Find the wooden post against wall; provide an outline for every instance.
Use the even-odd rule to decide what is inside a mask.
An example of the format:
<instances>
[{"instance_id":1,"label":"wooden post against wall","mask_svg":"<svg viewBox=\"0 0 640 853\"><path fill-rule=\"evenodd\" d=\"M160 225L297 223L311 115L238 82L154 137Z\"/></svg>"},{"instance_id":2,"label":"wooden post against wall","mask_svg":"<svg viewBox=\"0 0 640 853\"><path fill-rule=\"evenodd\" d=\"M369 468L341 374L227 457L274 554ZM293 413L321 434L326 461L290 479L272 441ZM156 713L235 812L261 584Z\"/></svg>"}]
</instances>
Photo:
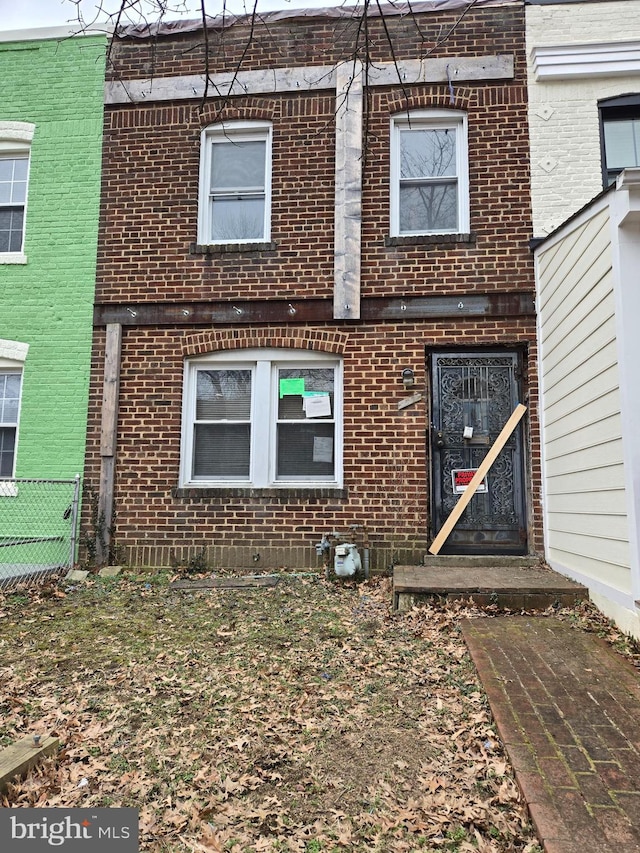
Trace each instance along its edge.
<instances>
[{"instance_id":1,"label":"wooden post against wall","mask_svg":"<svg viewBox=\"0 0 640 853\"><path fill-rule=\"evenodd\" d=\"M360 61L338 65L336 70L335 175L334 294L334 319L359 319L361 311L361 257L362 175L363 89L363 70Z\"/></svg>"},{"instance_id":2,"label":"wooden post against wall","mask_svg":"<svg viewBox=\"0 0 640 853\"><path fill-rule=\"evenodd\" d=\"M122 326L118 324L108 324L106 330L105 362L103 384L103 397L101 417L101 439L100 446L101 464L96 537L96 556L98 564L103 565L108 561L111 539L111 531L113 520L113 508L119 396L119 384L122 336Z\"/></svg>"}]
</instances>

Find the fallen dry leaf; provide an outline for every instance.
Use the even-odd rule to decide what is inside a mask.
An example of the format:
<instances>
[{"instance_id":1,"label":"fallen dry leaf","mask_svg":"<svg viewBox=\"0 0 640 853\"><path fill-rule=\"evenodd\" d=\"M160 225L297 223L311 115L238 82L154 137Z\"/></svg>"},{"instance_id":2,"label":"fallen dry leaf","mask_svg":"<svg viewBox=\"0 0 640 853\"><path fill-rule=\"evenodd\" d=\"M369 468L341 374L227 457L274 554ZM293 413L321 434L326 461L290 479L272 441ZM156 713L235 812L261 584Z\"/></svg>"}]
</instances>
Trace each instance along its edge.
<instances>
[{"instance_id":1,"label":"fallen dry leaf","mask_svg":"<svg viewBox=\"0 0 640 853\"><path fill-rule=\"evenodd\" d=\"M6 807L132 806L140 809L140 850L146 853L248 853L306 853L311 850L398 853L428 850L533 853L536 841L490 716L488 705L458 628L459 616L483 615L462 606L418 607L404 614L393 614L389 579L375 579L363 584L332 584L318 577L283 577L275 588L179 591L170 589L168 574L103 582L98 579L72 589L64 586L1 596L0 673L0 747L30 732L56 732L63 749L11 785L0 801Z\"/></svg>"}]
</instances>

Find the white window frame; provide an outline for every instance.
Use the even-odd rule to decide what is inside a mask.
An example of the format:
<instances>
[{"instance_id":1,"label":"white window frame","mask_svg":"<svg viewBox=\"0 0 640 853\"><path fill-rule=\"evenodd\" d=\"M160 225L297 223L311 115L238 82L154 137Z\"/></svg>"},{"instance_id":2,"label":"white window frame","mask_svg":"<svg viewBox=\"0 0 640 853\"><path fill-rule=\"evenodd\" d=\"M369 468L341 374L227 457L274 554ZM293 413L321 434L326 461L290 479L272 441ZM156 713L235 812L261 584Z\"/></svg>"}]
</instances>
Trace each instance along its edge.
<instances>
[{"instance_id":1,"label":"white window frame","mask_svg":"<svg viewBox=\"0 0 640 853\"><path fill-rule=\"evenodd\" d=\"M272 124L265 122L228 122L206 127L201 135L199 188L198 229L198 244L206 245L270 242L271 221L271 182L272 160ZM265 185L257 191L264 192L264 216L262 236L251 238L228 238L217 240L211 239L211 211L210 206L211 194L211 151L213 144L233 142L260 141L265 142ZM248 197L250 193L239 193Z\"/></svg>"},{"instance_id":2,"label":"white window frame","mask_svg":"<svg viewBox=\"0 0 640 853\"><path fill-rule=\"evenodd\" d=\"M273 348L221 352L186 360L184 369L180 485L186 487L217 488L239 487L256 488L338 488L342 486L343 431L342 360L329 354L290 349ZM334 478L316 477L283 479L276 476L277 421L278 401L278 369L315 368L334 368L333 422L334 426ZM225 369L252 370L250 473L249 479L195 479L192 475L197 376L198 369L214 369L218 367Z\"/></svg>"},{"instance_id":3,"label":"white window frame","mask_svg":"<svg viewBox=\"0 0 640 853\"><path fill-rule=\"evenodd\" d=\"M31 162L30 154L31 144L35 130L35 125L31 123L12 121L0 121L0 158L6 158L13 159L17 157L21 158L26 157L28 161L27 170L27 183L25 200L23 208L23 222L21 247L19 251L0 252L0 264L27 264L27 258L24 253L27 219L27 207L29 195L30 170Z\"/></svg>"},{"instance_id":4,"label":"white window frame","mask_svg":"<svg viewBox=\"0 0 640 853\"><path fill-rule=\"evenodd\" d=\"M23 369L21 363L5 360L0 358L0 375L6 375L11 374L20 376L20 386L18 400L18 415L15 422L0 420L0 428L13 428L15 432L14 448L11 473L7 475L0 474L0 484L5 481L14 479L16 469L18 450L19 435L20 415L22 404L23 378ZM0 486L0 494L7 494L6 487L3 491Z\"/></svg>"},{"instance_id":5,"label":"white window frame","mask_svg":"<svg viewBox=\"0 0 640 853\"><path fill-rule=\"evenodd\" d=\"M22 398L24 387L24 366L29 349L29 345L19 341L0 339L0 373L17 373L21 375L20 393L17 423L10 425L15 427L16 433L13 462L13 468L11 478L0 477L0 497L15 497L17 493L16 485L10 481L15 477L19 445L20 425L20 418L22 407Z\"/></svg>"},{"instance_id":6,"label":"white window frame","mask_svg":"<svg viewBox=\"0 0 640 853\"><path fill-rule=\"evenodd\" d=\"M392 237L406 237L436 234L468 233L470 229L469 194L468 137L468 125L466 113L461 111L432 109L416 111L394 117L391 121L390 200L390 233ZM456 133L457 226L452 229L400 231L400 153L401 131L414 130L448 130Z\"/></svg>"}]
</instances>

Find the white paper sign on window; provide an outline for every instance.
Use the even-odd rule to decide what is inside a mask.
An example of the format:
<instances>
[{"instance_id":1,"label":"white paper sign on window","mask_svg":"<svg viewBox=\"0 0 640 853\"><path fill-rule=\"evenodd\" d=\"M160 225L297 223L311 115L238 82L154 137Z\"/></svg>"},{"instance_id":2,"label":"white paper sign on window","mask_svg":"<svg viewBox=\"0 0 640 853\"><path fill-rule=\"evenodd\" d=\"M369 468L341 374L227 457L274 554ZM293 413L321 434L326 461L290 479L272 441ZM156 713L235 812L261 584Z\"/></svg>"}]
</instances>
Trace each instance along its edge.
<instances>
[{"instance_id":1,"label":"white paper sign on window","mask_svg":"<svg viewBox=\"0 0 640 853\"><path fill-rule=\"evenodd\" d=\"M315 436L313 444L313 462L325 462L329 463L333 461L333 439L330 437Z\"/></svg>"},{"instance_id":2,"label":"white paper sign on window","mask_svg":"<svg viewBox=\"0 0 640 853\"><path fill-rule=\"evenodd\" d=\"M316 395L304 397L303 404L305 413L308 418L331 416L331 403L329 394L320 394Z\"/></svg>"}]
</instances>

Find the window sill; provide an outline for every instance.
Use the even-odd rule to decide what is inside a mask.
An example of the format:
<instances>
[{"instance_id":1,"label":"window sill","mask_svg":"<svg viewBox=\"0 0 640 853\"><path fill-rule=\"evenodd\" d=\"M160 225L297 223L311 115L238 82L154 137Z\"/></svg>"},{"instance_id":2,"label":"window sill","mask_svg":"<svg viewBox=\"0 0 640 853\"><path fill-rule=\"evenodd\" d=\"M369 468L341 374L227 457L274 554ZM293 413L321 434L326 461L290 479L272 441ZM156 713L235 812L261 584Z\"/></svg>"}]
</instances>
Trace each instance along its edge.
<instances>
[{"instance_id":1,"label":"window sill","mask_svg":"<svg viewBox=\"0 0 640 853\"><path fill-rule=\"evenodd\" d=\"M27 257L24 253L20 252L8 252L4 253L0 253L0 264L27 264Z\"/></svg>"},{"instance_id":2,"label":"window sill","mask_svg":"<svg viewBox=\"0 0 640 853\"><path fill-rule=\"evenodd\" d=\"M331 499L348 497L347 489L336 487L269 487L265 488L221 486L221 487L188 486L175 488L170 492L173 498L203 499L223 497L274 498L289 501L295 499Z\"/></svg>"},{"instance_id":3,"label":"window sill","mask_svg":"<svg viewBox=\"0 0 640 853\"><path fill-rule=\"evenodd\" d=\"M235 253L260 252L273 252L277 250L277 243L273 241L258 241L254 242L213 244L198 244L194 243L189 246L189 255L203 255L208 256Z\"/></svg>"},{"instance_id":4,"label":"window sill","mask_svg":"<svg viewBox=\"0 0 640 853\"><path fill-rule=\"evenodd\" d=\"M435 234L403 236L389 236L385 237L385 247L391 247L422 245L443 246L455 244L475 244L475 234L469 233L453 233L451 234Z\"/></svg>"}]
</instances>

